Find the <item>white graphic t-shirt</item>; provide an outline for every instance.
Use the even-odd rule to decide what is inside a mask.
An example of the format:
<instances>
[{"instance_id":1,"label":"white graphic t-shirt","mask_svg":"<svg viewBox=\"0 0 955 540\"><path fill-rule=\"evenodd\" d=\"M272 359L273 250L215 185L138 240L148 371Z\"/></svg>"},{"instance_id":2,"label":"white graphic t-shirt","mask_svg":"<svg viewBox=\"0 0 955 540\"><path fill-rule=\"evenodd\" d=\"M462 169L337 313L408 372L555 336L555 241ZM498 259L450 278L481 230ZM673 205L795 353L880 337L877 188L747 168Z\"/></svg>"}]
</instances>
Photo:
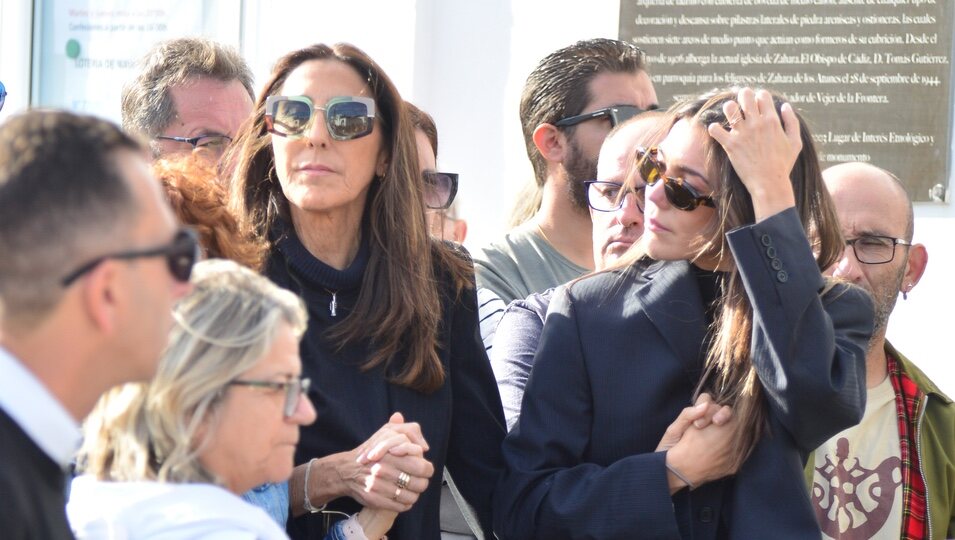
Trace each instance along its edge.
<instances>
[{"instance_id":1,"label":"white graphic t-shirt","mask_svg":"<svg viewBox=\"0 0 955 540\"><path fill-rule=\"evenodd\" d=\"M901 531L902 487L900 451L895 395L891 380L887 377L880 385L868 390L866 409L861 423L834 436L816 450L811 498L825 539L851 540L898 539Z\"/></svg>"}]
</instances>

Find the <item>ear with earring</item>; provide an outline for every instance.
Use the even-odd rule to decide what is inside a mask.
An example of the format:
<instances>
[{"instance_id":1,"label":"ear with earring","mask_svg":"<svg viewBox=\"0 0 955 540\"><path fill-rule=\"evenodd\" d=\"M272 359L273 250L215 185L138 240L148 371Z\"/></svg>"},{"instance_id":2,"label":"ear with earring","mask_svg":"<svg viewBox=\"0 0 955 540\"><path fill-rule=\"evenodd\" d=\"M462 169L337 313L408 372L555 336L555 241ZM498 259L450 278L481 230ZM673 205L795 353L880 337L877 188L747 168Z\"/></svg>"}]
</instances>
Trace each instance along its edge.
<instances>
[{"instance_id":1,"label":"ear with earring","mask_svg":"<svg viewBox=\"0 0 955 540\"><path fill-rule=\"evenodd\" d=\"M909 283L907 284L906 284L902 292L903 298L903 300L907 300L907 295L914 285L915 284Z\"/></svg>"}]
</instances>

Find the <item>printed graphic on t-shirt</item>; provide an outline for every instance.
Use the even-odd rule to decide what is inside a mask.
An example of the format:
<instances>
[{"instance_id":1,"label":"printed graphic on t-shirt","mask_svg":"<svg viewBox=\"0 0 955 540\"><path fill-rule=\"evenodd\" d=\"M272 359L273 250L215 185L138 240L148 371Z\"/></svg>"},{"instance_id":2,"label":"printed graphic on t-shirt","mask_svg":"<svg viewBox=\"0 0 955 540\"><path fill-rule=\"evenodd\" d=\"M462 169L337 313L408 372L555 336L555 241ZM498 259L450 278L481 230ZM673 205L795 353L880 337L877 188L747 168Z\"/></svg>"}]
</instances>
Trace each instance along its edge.
<instances>
[{"instance_id":1,"label":"printed graphic on t-shirt","mask_svg":"<svg viewBox=\"0 0 955 540\"><path fill-rule=\"evenodd\" d=\"M837 440L836 455L825 454L823 465L815 467L812 497L818 520L826 537L853 540L867 540L879 533L890 516L897 497L901 497L901 460L896 455L886 458L872 468L868 468L861 463L858 453L850 448L848 438L842 437ZM898 538L897 530L887 536Z\"/></svg>"}]
</instances>

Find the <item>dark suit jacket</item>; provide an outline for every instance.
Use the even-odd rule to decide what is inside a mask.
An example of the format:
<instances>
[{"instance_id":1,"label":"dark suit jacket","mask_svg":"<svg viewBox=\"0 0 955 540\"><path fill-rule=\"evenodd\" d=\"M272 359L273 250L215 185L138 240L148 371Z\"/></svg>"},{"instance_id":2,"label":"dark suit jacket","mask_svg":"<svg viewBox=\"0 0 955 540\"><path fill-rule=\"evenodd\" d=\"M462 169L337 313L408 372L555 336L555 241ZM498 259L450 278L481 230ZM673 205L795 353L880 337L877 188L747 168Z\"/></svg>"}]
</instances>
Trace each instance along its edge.
<instances>
[{"instance_id":1,"label":"dark suit jacket","mask_svg":"<svg viewBox=\"0 0 955 540\"><path fill-rule=\"evenodd\" d=\"M11 540L42 539L73 539L65 511L65 474L4 411L0 408L0 538Z\"/></svg>"},{"instance_id":2,"label":"dark suit jacket","mask_svg":"<svg viewBox=\"0 0 955 540\"><path fill-rule=\"evenodd\" d=\"M689 403L701 373L706 329L704 309L695 276L688 262L659 263L646 272L605 273L583 280L561 291L551 304L535 363L525 392L520 419L503 444L506 472L495 494L495 522L498 535L506 539L615 538L715 538L720 520L731 538L815 539L820 535L803 483L802 468L807 452L838 431L860 421L865 401L865 349L872 325L872 303L861 289L840 285L822 295L824 284L794 209L729 233L727 238L755 311L752 352L768 405L769 430L735 477L669 496L663 453L653 453L665 429Z\"/></svg>"}]
</instances>

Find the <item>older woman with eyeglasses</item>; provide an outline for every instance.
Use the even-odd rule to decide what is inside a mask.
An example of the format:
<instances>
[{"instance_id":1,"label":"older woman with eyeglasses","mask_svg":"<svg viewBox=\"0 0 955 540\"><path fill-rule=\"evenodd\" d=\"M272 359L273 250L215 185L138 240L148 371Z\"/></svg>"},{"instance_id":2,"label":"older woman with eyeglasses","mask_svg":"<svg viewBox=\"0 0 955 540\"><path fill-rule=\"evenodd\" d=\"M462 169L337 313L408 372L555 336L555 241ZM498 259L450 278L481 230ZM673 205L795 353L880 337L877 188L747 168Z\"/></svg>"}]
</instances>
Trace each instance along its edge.
<instances>
[{"instance_id":1,"label":"older woman with eyeglasses","mask_svg":"<svg viewBox=\"0 0 955 540\"><path fill-rule=\"evenodd\" d=\"M835 211L823 185L811 134L791 106L769 91L744 88L712 92L673 106L669 131L658 147L638 150L638 169L644 180L645 231L640 243L608 270L579 280L558 293L550 305L518 423L503 445L507 469L495 500L501 538L752 538L799 539L819 537L820 531L805 486L803 467L808 451L861 418L865 400L865 352L872 326L872 303L861 289L823 279L820 270L836 262L844 247ZM655 452L669 421L703 392L732 409L732 420L721 425L687 426L674 444Z\"/></svg>"},{"instance_id":2,"label":"older woman with eyeglasses","mask_svg":"<svg viewBox=\"0 0 955 540\"><path fill-rule=\"evenodd\" d=\"M193 538L206 537L276 539L288 537L264 512L242 501L237 495L265 482L281 482L290 476L300 427L314 422L315 411L305 394L311 381L302 377L297 345L306 325L306 313L300 300L257 274L231 261L211 260L197 264L193 278L194 290L175 307L175 325L153 381L147 384L131 384L115 389L103 397L85 423L85 440L78 462L84 474L73 481L68 512L72 528L79 538ZM361 526L373 538L379 538L389 527L394 515L368 510L340 524L332 538L342 538L347 529L354 529L348 538L365 538Z\"/></svg>"},{"instance_id":3,"label":"older woman with eyeglasses","mask_svg":"<svg viewBox=\"0 0 955 540\"><path fill-rule=\"evenodd\" d=\"M389 538L437 539L440 481L433 473L447 466L467 499L474 505L489 537L491 495L501 467L500 445L504 432L502 411L492 373L478 335L473 273L468 259L448 245L430 238L425 218L425 200L413 130L403 101L385 72L363 52L349 44L317 45L294 51L279 59L255 106L253 115L224 161L231 170L231 204L247 225L270 243L266 275L303 298L311 314L301 349L304 373L316 382L310 393L318 411L318 422L303 431L296 455L298 466L288 488L293 519L288 528L294 538L320 537L336 517L330 510L351 513L362 506L399 512ZM396 444L403 435L412 444Z\"/></svg>"}]
</instances>

